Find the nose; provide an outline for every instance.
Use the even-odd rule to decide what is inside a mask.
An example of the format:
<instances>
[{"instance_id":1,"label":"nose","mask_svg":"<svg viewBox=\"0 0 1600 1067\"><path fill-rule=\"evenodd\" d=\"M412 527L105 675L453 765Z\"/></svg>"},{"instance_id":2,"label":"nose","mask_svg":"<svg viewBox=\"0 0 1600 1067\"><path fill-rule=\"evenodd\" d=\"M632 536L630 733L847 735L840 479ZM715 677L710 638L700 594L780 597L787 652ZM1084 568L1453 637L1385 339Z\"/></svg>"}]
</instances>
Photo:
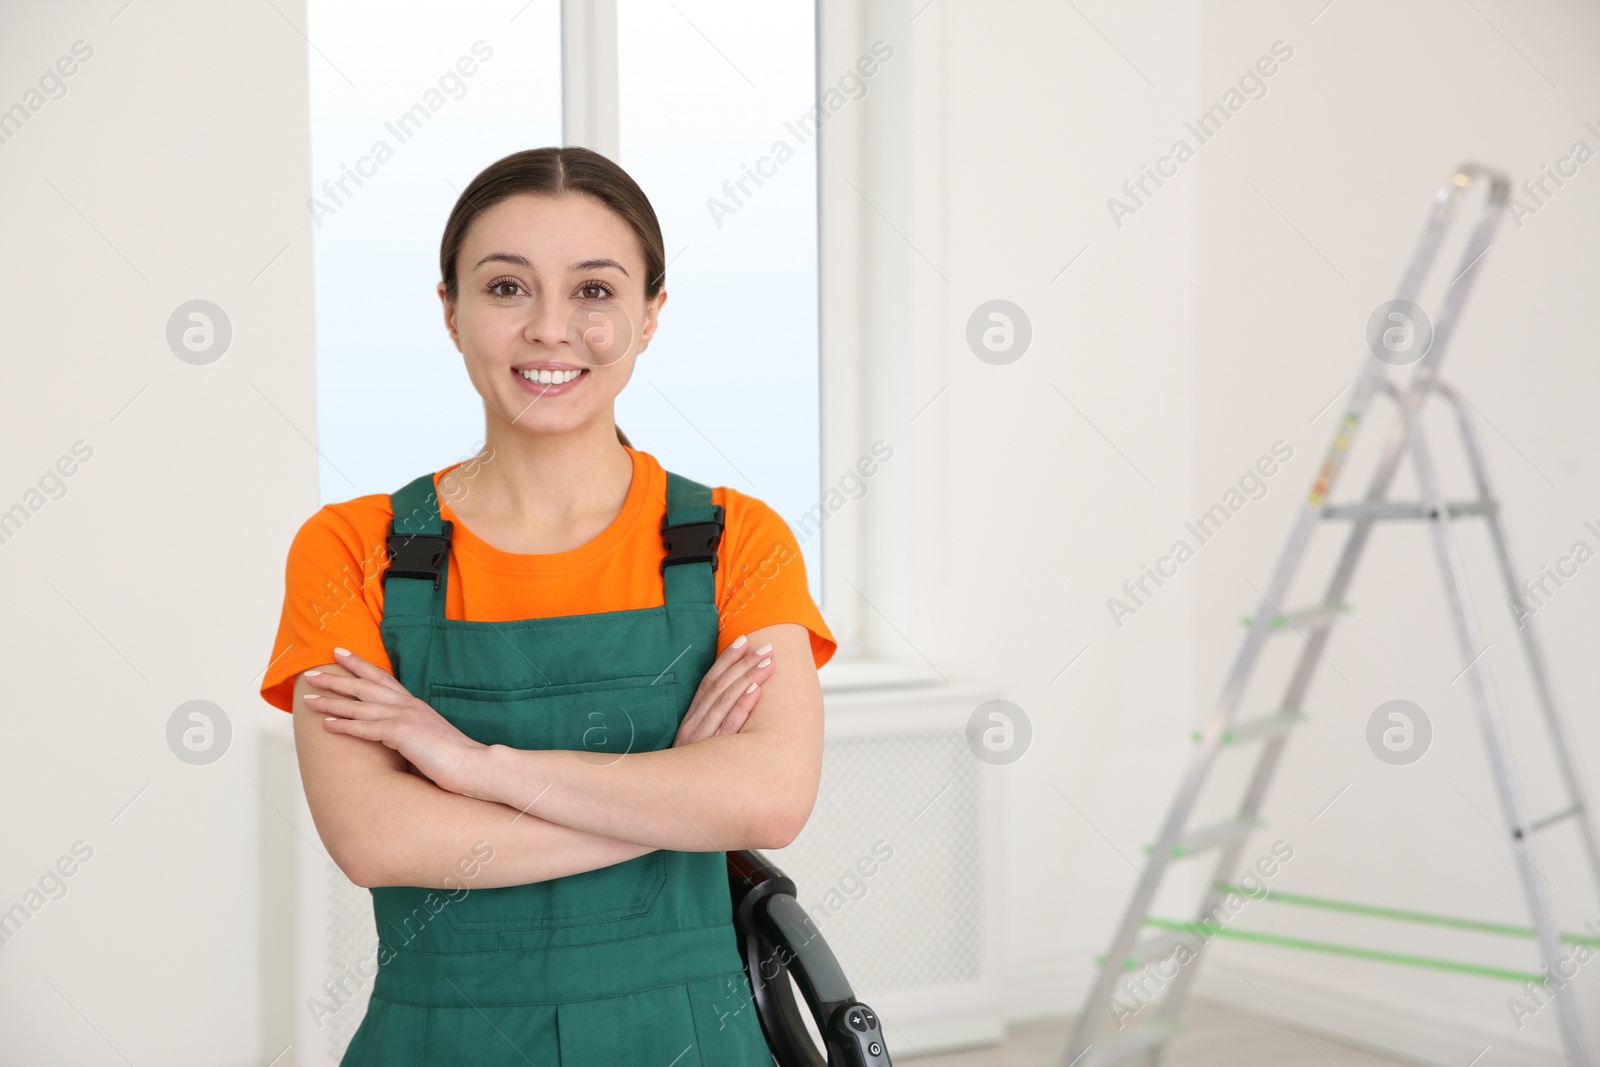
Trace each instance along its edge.
<instances>
[{"instance_id":1,"label":"nose","mask_svg":"<svg viewBox=\"0 0 1600 1067\"><path fill-rule=\"evenodd\" d=\"M569 323L574 309L571 302L562 297L540 294L530 301L528 318L524 328L524 338L532 345L539 345L554 350L571 341Z\"/></svg>"}]
</instances>

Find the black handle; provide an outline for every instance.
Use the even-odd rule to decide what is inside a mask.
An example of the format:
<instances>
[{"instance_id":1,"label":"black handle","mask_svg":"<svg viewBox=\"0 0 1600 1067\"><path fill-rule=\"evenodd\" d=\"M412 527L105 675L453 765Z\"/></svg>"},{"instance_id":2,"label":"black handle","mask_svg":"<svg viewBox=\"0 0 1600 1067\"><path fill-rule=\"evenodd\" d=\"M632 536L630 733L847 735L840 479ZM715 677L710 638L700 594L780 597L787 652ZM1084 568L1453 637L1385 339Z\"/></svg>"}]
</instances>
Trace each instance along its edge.
<instances>
[{"instance_id":1,"label":"black handle","mask_svg":"<svg viewBox=\"0 0 1600 1067\"><path fill-rule=\"evenodd\" d=\"M746 973L755 999L761 1026L779 1067L892 1067L876 1013L856 999L833 953L811 919L797 901L795 885L782 871L755 850L726 853L735 923ZM816 1048L794 998L789 978L792 973L827 1048L826 1062Z\"/></svg>"}]
</instances>

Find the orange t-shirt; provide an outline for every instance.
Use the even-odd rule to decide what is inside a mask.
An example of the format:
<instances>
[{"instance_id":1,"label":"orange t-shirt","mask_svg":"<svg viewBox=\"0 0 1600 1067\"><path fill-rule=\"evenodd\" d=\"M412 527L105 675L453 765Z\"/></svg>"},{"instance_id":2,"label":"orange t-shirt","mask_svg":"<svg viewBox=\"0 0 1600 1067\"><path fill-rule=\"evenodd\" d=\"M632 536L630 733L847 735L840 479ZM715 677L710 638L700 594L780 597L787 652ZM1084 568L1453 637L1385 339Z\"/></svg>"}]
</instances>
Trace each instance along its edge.
<instances>
[{"instance_id":1,"label":"orange t-shirt","mask_svg":"<svg viewBox=\"0 0 1600 1067\"><path fill-rule=\"evenodd\" d=\"M659 563L664 553L659 527L666 512L666 472L651 454L627 447L633 462L632 482L622 509L610 525L590 542L560 554L520 554L503 551L476 536L440 497L441 517L453 523L446 601L446 618L494 622L656 607L665 603ZM341 646L392 672L380 631L385 596L381 576L388 563L385 545L393 505L387 492L324 506L306 521L293 539L287 559L285 599L272 657L259 692L270 705L291 712L294 679L306 669L336 662L331 649ZM772 624L794 621L808 628L814 662L819 669L832 657L837 645L811 596L797 543L786 522L763 501L726 487L713 487L711 500L724 508L724 528L715 575L719 616L718 653L741 634ZM436 491L439 478L460 462L435 473Z\"/></svg>"}]
</instances>

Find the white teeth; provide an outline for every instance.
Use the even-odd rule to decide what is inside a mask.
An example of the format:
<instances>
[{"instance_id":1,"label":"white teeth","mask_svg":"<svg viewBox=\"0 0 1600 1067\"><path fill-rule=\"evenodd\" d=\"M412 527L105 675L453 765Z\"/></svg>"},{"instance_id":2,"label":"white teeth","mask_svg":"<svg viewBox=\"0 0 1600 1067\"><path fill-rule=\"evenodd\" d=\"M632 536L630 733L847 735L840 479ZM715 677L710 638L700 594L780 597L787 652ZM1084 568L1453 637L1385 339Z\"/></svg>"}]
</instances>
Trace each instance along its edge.
<instances>
[{"instance_id":1,"label":"white teeth","mask_svg":"<svg viewBox=\"0 0 1600 1067\"><path fill-rule=\"evenodd\" d=\"M560 371L542 370L526 370L518 372L527 380L541 384L560 384L574 379L582 373L582 369Z\"/></svg>"}]
</instances>

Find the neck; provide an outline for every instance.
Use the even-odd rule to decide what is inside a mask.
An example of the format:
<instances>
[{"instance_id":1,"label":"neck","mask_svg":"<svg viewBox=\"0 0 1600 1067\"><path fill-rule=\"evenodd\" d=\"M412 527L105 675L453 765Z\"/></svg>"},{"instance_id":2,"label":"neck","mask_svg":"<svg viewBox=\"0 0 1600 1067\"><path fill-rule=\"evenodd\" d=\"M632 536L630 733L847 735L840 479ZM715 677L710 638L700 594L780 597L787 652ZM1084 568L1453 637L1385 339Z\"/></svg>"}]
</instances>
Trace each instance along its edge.
<instances>
[{"instance_id":1,"label":"neck","mask_svg":"<svg viewBox=\"0 0 1600 1067\"><path fill-rule=\"evenodd\" d=\"M572 518L600 512L614 514L628 494L632 476L632 459L617 437L613 422L607 418L565 433L538 433L490 419L483 450L447 476L451 484L440 489L453 510L495 515L533 524L561 524Z\"/></svg>"}]
</instances>

